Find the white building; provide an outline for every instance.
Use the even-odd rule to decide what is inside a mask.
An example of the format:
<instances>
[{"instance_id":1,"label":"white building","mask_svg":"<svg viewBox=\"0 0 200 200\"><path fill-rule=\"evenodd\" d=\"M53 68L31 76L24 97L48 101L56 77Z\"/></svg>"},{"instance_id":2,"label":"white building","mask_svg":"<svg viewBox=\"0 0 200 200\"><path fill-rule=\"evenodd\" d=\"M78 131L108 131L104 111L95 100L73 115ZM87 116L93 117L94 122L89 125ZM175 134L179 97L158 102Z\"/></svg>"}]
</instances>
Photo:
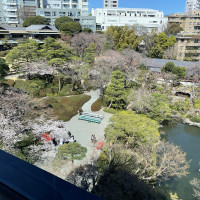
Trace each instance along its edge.
<instances>
[{"instance_id":1,"label":"white building","mask_svg":"<svg viewBox=\"0 0 200 200\"><path fill-rule=\"evenodd\" d=\"M88 0L0 0L0 24L11 25L16 25L23 22L19 18L18 12L20 7L31 7L32 9L31 15L34 16L42 16L48 19L49 23L54 26L54 21L58 18L64 16L68 16L79 22L82 26L82 28L89 28L93 30L94 32L96 29L96 18L92 16L89 16Z\"/></svg>"},{"instance_id":2,"label":"white building","mask_svg":"<svg viewBox=\"0 0 200 200\"><path fill-rule=\"evenodd\" d=\"M11 24L17 24L19 19L18 18L18 9L22 7L28 7L35 8L37 5L37 1L35 0L28 0L30 1L23 0L17 1L19 0L0 0L0 23Z\"/></svg>"},{"instance_id":3,"label":"white building","mask_svg":"<svg viewBox=\"0 0 200 200\"><path fill-rule=\"evenodd\" d=\"M88 16L89 11L88 8L88 0L40 0L40 7L37 8L46 9L44 8L51 9L80 9L81 13L81 15Z\"/></svg>"},{"instance_id":4,"label":"white building","mask_svg":"<svg viewBox=\"0 0 200 200\"><path fill-rule=\"evenodd\" d=\"M118 8L118 0L103 0L103 7L106 8Z\"/></svg>"},{"instance_id":5,"label":"white building","mask_svg":"<svg viewBox=\"0 0 200 200\"><path fill-rule=\"evenodd\" d=\"M186 3L185 9L185 13L187 14L193 11L200 10L200 0L187 0Z\"/></svg>"},{"instance_id":6,"label":"white building","mask_svg":"<svg viewBox=\"0 0 200 200\"><path fill-rule=\"evenodd\" d=\"M105 8L101 9L97 8L99 9L92 10L92 15L96 17L97 29L100 30L105 31L108 27L113 26L124 26L126 25L131 26L135 25L136 26L143 27L149 32L153 29L157 32L161 32L166 28L168 20L168 18L164 16L163 12L157 11L158 10L146 9L126 8L109 8L111 9Z\"/></svg>"}]
</instances>

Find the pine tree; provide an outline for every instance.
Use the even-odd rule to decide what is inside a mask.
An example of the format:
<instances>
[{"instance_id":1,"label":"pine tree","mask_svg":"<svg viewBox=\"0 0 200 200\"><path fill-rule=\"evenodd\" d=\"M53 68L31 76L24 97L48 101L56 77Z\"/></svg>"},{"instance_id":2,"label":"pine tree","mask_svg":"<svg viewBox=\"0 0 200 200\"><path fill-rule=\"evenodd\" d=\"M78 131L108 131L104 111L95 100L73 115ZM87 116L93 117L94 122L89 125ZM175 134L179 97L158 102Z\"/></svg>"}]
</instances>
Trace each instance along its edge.
<instances>
[{"instance_id":1,"label":"pine tree","mask_svg":"<svg viewBox=\"0 0 200 200\"><path fill-rule=\"evenodd\" d=\"M125 94L126 94L124 86L125 82L125 77L123 72L119 71L114 71L112 74L111 79L111 83L107 86L105 95L105 99L108 104L109 104L109 108L121 109L125 107Z\"/></svg>"}]
</instances>

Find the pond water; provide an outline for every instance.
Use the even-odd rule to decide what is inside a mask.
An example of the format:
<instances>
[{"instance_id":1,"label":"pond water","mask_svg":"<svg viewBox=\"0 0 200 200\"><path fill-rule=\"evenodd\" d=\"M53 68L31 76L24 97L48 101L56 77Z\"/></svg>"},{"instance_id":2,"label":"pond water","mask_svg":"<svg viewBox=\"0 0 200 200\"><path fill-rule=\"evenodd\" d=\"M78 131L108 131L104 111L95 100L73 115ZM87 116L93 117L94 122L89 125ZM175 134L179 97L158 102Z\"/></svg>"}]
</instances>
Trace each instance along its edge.
<instances>
[{"instance_id":1,"label":"pond water","mask_svg":"<svg viewBox=\"0 0 200 200\"><path fill-rule=\"evenodd\" d=\"M194 199L192 195L193 191L192 187L189 182L194 178L192 177L196 177L200 178L200 174L199 170L200 168L199 162L200 164L200 128L190 126L182 124L177 124L179 125L172 126L168 126L163 128L162 131L165 131L165 136L166 140L176 145L180 146L183 151L186 152L187 156L187 160L192 160L190 164L190 174L185 177L181 178L177 178L167 182L166 184L170 191L174 193L176 192L181 200L192 200Z\"/></svg>"}]
</instances>

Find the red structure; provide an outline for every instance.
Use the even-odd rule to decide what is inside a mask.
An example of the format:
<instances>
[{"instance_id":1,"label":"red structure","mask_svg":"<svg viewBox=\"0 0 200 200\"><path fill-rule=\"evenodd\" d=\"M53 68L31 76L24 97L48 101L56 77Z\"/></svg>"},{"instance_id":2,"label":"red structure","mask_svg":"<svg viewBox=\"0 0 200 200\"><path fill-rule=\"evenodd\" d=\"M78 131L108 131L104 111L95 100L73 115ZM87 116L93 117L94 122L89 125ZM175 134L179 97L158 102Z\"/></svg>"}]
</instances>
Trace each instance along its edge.
<instances>
[{"instance_id":1,"label":"red structure","mask_svg":"<svg viewBox=\"0 0 200 200\"><path fill-rule=\"evenodd\" d=\"M47 133L43 133L42 136L43 140L44 138L46 142L53 141L53 138L49 136L51 135Z\"/></svg>"},{"instance_id":2,"label":"red structure","mask_svg":"<svg viewBox=\"0 0 200 200\"><path fill-rule=\"evenodd\" d=\"M98 142L97 147L95 147L99 150L101 150L103 146L103 142Z\"/></svg>"}]
</instances>

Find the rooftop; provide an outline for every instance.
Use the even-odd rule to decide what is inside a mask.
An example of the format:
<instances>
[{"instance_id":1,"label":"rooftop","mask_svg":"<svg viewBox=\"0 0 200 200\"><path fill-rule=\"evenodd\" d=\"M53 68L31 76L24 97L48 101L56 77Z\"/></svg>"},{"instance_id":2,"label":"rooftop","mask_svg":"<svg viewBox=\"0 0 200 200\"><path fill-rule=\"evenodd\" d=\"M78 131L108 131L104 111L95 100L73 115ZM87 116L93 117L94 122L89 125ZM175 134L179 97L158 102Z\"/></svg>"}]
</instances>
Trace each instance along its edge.
<instances>
[{"instance_id":1,"label":"rooftop","mask_svg":"<svg viewBox=\"0 0 200 200\"><path fill-rule=\"evenodd\" d=\"M18 27L4 26L0 26L0 30L16 31L31 31L42 30L40 31L44 30L53 31L59 32L59 31L56 27L49 25L32 25L28 27Z\"/></svg>"}]
</instances>

